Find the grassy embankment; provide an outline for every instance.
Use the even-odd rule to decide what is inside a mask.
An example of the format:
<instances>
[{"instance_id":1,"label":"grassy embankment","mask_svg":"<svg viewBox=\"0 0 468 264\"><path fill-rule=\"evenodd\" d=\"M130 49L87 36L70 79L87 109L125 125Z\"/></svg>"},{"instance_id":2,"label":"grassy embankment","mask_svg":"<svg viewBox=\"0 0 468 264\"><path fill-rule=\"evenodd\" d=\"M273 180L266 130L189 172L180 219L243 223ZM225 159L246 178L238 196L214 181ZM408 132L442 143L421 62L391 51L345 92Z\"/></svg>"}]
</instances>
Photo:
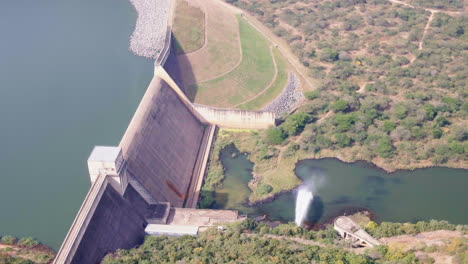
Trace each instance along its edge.
<instances>
[{"instance_id":1,"label":"grassy embankment","mask_svg":"<svg viewBox=\"0 0 468 264\"><path fill-rule=\"evenodd\" d=\"M256 110L260 109L265 106L272 101L281 93L285 86L287 82L288 77L287 66L286 62L284 58L277 48L272 49L277 68L277 75L275 80L269 88L262 94L253 100L239 106L237 106L241 109L248 110Z\"/></svg>"},{"instance_id":2,"label":"grassy embankment","mask_svg":"<svg viewBox=\"0 0 468 264\"><path fill-rule=\"evenodd\" d=\"M173 35L174 37L176 54L182 54L189 53L195 51L199 49L204 45L205 41L205 14L201 9L191 6L187 1L183 0L177 0L176 5L175 14L173 28Z\"/></svg>"},{"instance_id":3,"label":"grassy embankment","mask_svg":"<svg viewBox=\"0 0 468 264\"><path fill-rule=\"evenodd\" d=\"M208 105L223 107L232 106L242 102L254 96L264 89L271 81L274 75L274 67L269 47L269 42L243 18L238 15L239 28L243 58L239 66L230 72L222 76L209 81L198 84L190 90L196 90L195 102Z\"/></svg>"}]
</instances>

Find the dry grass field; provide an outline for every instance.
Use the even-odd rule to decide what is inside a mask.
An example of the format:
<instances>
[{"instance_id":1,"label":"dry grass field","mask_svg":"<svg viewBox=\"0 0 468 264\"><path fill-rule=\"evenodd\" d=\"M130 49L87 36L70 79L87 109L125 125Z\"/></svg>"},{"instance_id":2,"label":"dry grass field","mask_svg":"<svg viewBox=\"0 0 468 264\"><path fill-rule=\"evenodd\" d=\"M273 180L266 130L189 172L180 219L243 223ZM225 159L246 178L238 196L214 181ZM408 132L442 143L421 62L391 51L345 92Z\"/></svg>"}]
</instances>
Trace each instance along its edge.
<instances>
[{"instance_id":1,"label":"dry grass field","mask_svg":"<svg viewBox=\"0 0 468 264\"><path fill-rule=\"evenodd\" d=\"M186 88L194 84L215 78L230 71L238 65L241 59L240 42L236 15L220 1L214 0L192 0L189 5L200 9L204 12L206 21L206 26L204 34L206 34L206 41L203 47L193 52L179 55L177 58L180 68L182 83ZM189 94L189 98L193 98L193 94ZM174 27L177 27L177 21L175 21ZM182 3L186 0L180 0Z\"/></svg>"},{"instance_id":2,"label":"dry grass field","mask_svg":"<svg viewBox=\"0 0 468 264\"><path fill-rule=\"evenodd\" d=\"M176 7L174 19L173 34L175 42L175 48L177 54L183 54L192 52L202 48L205 42L205 14L201 9L191 5L185 0L177 0L176 3Z\"/></svg>"}]
</instances>

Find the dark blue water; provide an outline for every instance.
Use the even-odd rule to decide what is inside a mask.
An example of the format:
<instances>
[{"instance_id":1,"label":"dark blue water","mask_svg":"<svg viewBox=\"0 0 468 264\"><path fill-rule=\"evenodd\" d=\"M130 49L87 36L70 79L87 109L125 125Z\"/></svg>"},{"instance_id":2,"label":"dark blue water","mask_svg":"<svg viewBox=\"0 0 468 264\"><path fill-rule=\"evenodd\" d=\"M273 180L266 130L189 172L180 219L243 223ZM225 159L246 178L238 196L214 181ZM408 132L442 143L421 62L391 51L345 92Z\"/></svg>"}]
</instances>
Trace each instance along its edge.
<instances>
[{"instance_id":1,"label":"dark blue water","mask_svg":"<svg viewBox=\"0 0 468 264\"><path fill-rule=\"evenodd\" d=\"M150 81L153 71L152 62L132 55L128 50L129 37L133 30L137 14L128 0L1 0L0 5L0 156L0 234L9 234L17 236L33 236L57 249L65 235L90 185L86 160L94 145L117 145Z\"/></svg>"},{"instance_id":2,"label":"dark blue water","mask_svg":"<svg viewBox=\"0 0 468 264\"><path fill-rule=\"evenodd\" d=\"M313 190L314 198L309 213L307 221L321 223L341 214L359 209L370 210L379 221L408 222L433 219L446 220L456 224L468 224L468 215L467 211L468 195L466 188L468 184L468 171L460 169L440 168L429 168L410 171L400 171L390 174L367 163L361 162L351 164L343 163L336 159L323 159L319 160L306 160L299 162L296 168L296 175ZM226 178L222 188L216 191L216 196L223 198L215 203L216 208L236 209L242 213L254 215L268 215L270 219L287 222L294 221L296 195L295 191L279 195L274 201L251 207L246 206L249 192L244 191L251 178L252 165L244 154L233 157L230 153L238 153L234 147L227 147L222 152L221 159L226 170Z\"/></svg>"}]
</instances>

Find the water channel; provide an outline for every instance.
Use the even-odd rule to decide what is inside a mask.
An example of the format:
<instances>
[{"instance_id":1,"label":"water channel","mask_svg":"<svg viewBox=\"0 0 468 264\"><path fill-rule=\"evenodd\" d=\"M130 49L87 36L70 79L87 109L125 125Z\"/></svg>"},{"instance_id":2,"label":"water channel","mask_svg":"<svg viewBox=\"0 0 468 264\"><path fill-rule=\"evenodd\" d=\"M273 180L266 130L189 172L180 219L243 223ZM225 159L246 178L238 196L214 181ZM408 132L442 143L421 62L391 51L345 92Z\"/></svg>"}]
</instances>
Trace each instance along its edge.
<instances>
[{"instance_id":1,"label":"water channel","mask_svg":"<svg viewBox=\"0 0 468 264\"><path fill-rule=\"evenodd\" d=\"M409 222L434 219L441 220L446 220L456 224L468 224L468 216L466 212L468 177L468 172L462 169L436 168L419 169L412 171L402 170L390 174L365 162L359 162L351 164L344 163L336 159L323 159L319 160L303 160L298 163L296 169L296 175L312 188L314 194L314 198L306 220L315 223L322 223L337 215L356 210L370 210L378 221ZM216 191L216 201L213 207L239 210L242 214L259 215L266 215L272 220L277 220L285 222L294 221L294 214L296 195L295 191L280 194L274 201L250 207L246 204L250 191L247 184L252 177L251 173L253 165L245 154L239 153L235 147L229 146L222 151L220 157L227 174L222 187Z\"/></svg>"},{"instance_id":2,"label":"water channel","mask_svg":"<svg viewBox=\"0 0 468 264\"><path fill-rule=\"evenodd\" d=\"M56 249L59 247L90 186L86 160L94 145L117 145L146 89L153 74L152 61L134 56L128 50L129 38L136 22L136 13L128 0L1 0L0 5L0 147L0 234L9 234L17 236L33 236Z\"/></svg>"}]
</instances>

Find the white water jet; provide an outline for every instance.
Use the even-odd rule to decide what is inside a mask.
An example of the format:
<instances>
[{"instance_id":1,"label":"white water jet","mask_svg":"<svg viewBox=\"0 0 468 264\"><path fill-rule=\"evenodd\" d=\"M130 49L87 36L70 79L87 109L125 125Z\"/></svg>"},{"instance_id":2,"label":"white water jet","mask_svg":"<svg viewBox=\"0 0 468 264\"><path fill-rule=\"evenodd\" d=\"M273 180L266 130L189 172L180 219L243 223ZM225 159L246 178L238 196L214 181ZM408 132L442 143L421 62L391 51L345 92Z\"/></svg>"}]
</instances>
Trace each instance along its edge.
<instances>
[{"instance_id":1,"label":"white water jet","mask_svg":"<svg viewBox=\"0 0 468 264\"><path fill-rule=\"evenodd\" d=\"M303 186L299 188L296 201L295 217L295 221L296 225L301 226L307 215L311 202L313 199L313 195L312 191L307 188L306 186Z\"/></svg>"}]
</instances>

